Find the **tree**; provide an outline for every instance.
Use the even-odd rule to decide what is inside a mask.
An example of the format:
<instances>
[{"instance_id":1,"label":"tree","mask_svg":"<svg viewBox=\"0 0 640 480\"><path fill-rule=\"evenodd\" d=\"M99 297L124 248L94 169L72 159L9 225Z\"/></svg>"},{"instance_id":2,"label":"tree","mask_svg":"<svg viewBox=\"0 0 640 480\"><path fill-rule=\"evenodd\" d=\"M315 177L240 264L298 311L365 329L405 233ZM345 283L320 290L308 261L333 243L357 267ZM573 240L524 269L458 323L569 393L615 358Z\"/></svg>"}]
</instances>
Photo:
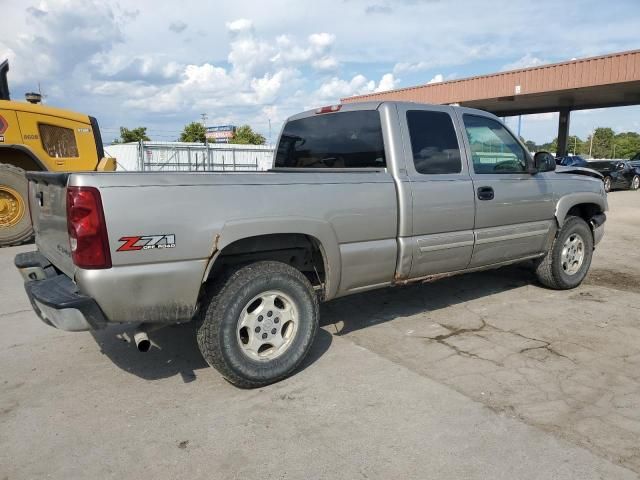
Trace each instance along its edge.
<instances>
[{"instance_id":1,"label":"tree","mask_svg":"<svg viewBox=\"0 0 640 480\"><path fill-rule=\"evenodd\" d=\"M120 126L120 138L114 140L113 143L124 143L144 141L150 141L150 139L146 133L147 127L139 127L132 129Z\"/></svg>"},{"instance_id":2,"label":"tree","mask_svg":"<svg viewBox=\"0 0 640 480\"><path fill-rule=\"evenodd\" d=\"M598 127L593 134L592 157L595 158L611 158L613 151L614 131L610 128ZM587 141L591 142L591 136Z\"/></svg>"},{"instance_id":3,"label":"tree","mask_svg":"<svg viewBox=\"0 0 640 480\"><path fill-rule=\"evenodd\" d=\"M530 140L528 140L524 142L529 152L536 152L538 149L536 143Z\"/></svg>"},{"instance_id":4,"label":"tree","mask_svg":"<svg viewBox=\"0 0 640 480\"><path fill-rule=\"evenodd\" d=\"M578 137L574 135L570 135L568 139L567 146L567 152L574 155L579 155L586 152L583 151L583 144L582 140Z\"/></svg>"},{"instance_id":5,"label":"tree","mask_svg":"<svg viewBox=\"0 0 640 480\"><path fill-rule=\"evenodd\" d=\"M180 141L185 142L197 142L204 143L206 130L202 124L198 122L192 122L184 127L183 131L180 136Z\"/></svg>"},{"instance_id":6,"label":"tree","mask_svg":"<svg viewBox=\"0 0 640 480\"><path fill-rule=\"evenodd\" d=\"M266 141L265 137L262 135L253 131L253 129L248 125L242 125L236 129L229 143L238 144L264 145Z\"/></svg>"},{"instance_id":7,"label":"tree","mask_svg":"<svg viewBox=\"0 0 640 480\"><path fill-rule=\"evenodd\" d=\"M615 135L614 139L615 153L615 158L622 159L626 159L630 158L637 153L640 152L640 134L633 132L625 132Z\"/></svg>"}]
</instances>

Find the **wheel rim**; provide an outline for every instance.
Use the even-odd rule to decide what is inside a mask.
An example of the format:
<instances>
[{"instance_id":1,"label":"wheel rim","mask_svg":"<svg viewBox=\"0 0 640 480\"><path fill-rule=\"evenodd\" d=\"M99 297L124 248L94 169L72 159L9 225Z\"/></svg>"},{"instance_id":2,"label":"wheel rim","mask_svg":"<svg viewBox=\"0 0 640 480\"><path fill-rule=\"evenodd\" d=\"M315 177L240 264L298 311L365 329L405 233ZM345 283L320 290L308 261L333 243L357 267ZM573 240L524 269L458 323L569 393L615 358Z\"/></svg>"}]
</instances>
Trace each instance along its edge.
<instances>
[{"instance_id":1,"label":"wheel rim","mask_svg":"<svg viewBox=\"0 0 640 480\"><path fill-rule=\"evenodd\" d=\"M606 177L604 181L604 187L606 192L610 191L611 186L611 182L610 178Z\"/></svg>"},{"instance_id":2,"label":"wheel rim","mask_svg":"<svg viewBox=\"0 0 640 480\"><path fill-rule=\"evenodd\" d=\"M21 221L25 213L25 204L21 195L15 190L7 186L0 185L0 228L6 228L13 227Z\"/></svg>"},{"instance_id":3,"label":"wheel rim","mask_svg":"<svg viewBox=\"0 0 640 480\"><path fill-rule=\"evenodd\" d=\"M640 177L636 176L635 176L632 181L632 188L634 189L638 189L640 186Z\"/></svg>"},{"instance_id":4,"label":"wheel rim","mask_svg":"<svg viewBox=\"0 0 640 480\"><path fill-rule=\"evenodd\" d=\"M280 291L274 290L264 292L254 297L245 305L239 318L236 331L238 343L243 353L254 360L269 361L280 356L288 350L296 334L299 322L295 304L289 296Z\"/></svg>"},{"instance_id":5,"label":"wheel rim","mask_svg":"<svg viewBox=\"0 0 640 480\"><path fill-rule=\"evenodd\" d=\"M574 275L579 271L583 263L585 254L585 245L581 236L576 233L572 233L566 240L563 246L561 257L561 264L564 271L567 275Z\"/></svg>"}]
</instances>

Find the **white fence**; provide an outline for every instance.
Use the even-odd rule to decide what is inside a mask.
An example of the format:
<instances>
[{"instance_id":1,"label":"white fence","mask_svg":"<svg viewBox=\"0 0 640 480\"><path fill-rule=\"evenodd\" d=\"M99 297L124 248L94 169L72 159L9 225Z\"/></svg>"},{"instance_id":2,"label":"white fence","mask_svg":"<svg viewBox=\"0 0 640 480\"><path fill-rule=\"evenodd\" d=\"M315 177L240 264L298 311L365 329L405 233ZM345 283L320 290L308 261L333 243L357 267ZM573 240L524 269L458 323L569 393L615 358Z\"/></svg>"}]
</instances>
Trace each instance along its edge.
<instances>
[{"instance_id":1,"label":"white fence","mask_svg":"<svg viewBox=\"0 0 640 480\"><path fill-rule=\"evenodd\" d=\"M118 170L131 171L263 171L271 168L273 161L273 147L261 145L212 144L176 142L140 142L105 146L105 155L116 158L118 165Z\"/></svg>"}]
</instances>

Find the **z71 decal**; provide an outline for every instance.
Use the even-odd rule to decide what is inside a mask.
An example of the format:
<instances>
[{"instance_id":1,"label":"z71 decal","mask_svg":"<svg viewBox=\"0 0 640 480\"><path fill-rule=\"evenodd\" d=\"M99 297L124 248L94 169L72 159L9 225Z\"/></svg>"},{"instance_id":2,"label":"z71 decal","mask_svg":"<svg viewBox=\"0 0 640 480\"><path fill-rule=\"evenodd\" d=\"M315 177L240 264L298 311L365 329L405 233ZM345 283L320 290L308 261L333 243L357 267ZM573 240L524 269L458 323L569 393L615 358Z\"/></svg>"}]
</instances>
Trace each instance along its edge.
<instances>
[{"instance_id":1,"label":"z71 decal","mask_svg":"<svg viewBox=\"0 0 640 480\"><path fill-rule=\"evenodd\" d=\"M122 237L118 240L124 243L117 250L118 252L127 251L135 251L153 249L175 248L175 234L166 234L164 235L156 235L128 236Z\"/></svg>"}]
</instances>

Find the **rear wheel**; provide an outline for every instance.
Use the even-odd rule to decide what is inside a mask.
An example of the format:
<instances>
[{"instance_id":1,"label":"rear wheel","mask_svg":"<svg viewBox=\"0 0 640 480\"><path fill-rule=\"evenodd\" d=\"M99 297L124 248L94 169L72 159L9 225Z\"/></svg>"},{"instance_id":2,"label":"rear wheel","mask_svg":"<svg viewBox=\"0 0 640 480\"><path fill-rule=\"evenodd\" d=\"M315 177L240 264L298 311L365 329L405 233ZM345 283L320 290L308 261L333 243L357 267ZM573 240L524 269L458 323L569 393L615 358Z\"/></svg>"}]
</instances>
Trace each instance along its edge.
<instances>
[{"instance_id":1,"label":"rear wheel","mask_svg":"<svg viewBox=\"0 0 640 480\"><path fill-rule=\"evenodd\" d=\"M593 236L590 228L582 218L572 216L567 218L547 255L541 260L536 269L537 278L542 284L550 288L562 290L574 288L580 285L588 272L593 254Z\"/></svg>"},{"instance_id":2,"label":"rear wheel","mask_svg":"<svg viewBox=\"0 0 640 480\"><path fill-rule=\"evenodd\" d=\"M239 387L248 388L258 387L272 383L287 377L299 366L311 347L318 325L318 300L312 286L304 275L289 265L273 261L260 261L237 269L229 273L226 279L213 286L206 296L202 314L202 322L196 335L203 358L229 381Z\"/></svg>"},{"instance_id":3,"label":"rear wheel","mask_svg":"<svg viewBox=\"0 0 640 480\"><path fill-rule=\"evenodd\" d=\"M20 244L30 239L33 235L33 231L29 212L28 197L28 184L24 170L8 164L0 164L0 247Z\"/></svg>"},{"instance_id":4,"label":"rear wheel","mask_svg":"<svg viewBox=\"0 0 640 480\"><path fill-rule=\"evenodd\" d=\"M611 177L607 176L608 177L605 177L603 181L604 183L604 188L607 193L611 191L612 183Z\"/></svg>"},{"instance_id":5,"label":"rear wheel","mask_svg":"<svg viewBox=\"0 0 640 480\"><path fill-rule=\"evenodd\" d=\"M632 178L630 185L630 189L633 190L638 190L639 187L640 189L640 176L636 175Z\"/></svg>"}]
</instances>

